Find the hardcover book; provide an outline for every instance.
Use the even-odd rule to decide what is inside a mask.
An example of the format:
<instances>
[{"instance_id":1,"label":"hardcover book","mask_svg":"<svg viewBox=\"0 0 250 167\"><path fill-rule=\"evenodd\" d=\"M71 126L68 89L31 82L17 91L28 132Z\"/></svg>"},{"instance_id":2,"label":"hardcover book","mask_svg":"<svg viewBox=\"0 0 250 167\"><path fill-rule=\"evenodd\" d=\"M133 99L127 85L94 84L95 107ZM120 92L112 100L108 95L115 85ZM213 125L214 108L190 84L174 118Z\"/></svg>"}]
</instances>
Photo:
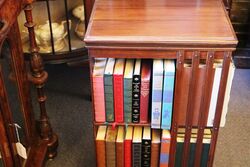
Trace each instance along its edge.
<instances>
[{"instance_id":1,"label":"hardcover book","mask_svg":"<svg viewBox=\"0 0 250 167\"><path fill-rule=\"evenodd\" d=\"M125 59L117 59L115 65L114 73L113 75L114 93L114 100L115 118L115 122L117 122L122 123L124 120L124 115L123 94L123 76L125 63Z\"/></svg>"},{"instance_id":2,"label":"hardcover book","mask_svg":"<svg viewBox=\"0 0 250 167\"><path fill-rule=\"evenodd\" d=\"M170 144L171 137L170 135L170 131L168 130L162 130L161 146L160 157L160 167L168 167L169 161Z\"/></svg>"},{"instance_id":3,"label":"hardcover book","mask_svg":"<svg viewBox=\"0 0 250 167\"><path fill-rule=\"evenodd\" d=\"M124 167L124 138L125 134L124 130L124 126L119 126L118 129L117 137L116 142L116 167Z\"/></svg>"},{"instance_id":4,"label":"hardcover book","mask_svg":"<svg viewBox=\"0 0 250 167\"><path fill-rule=\"evenodd\" d=\"M152 129L152 135L151 150L151 167L159 167L160 152L161 140L161 130L159 129Z\"/></svg>"},{"instance_id":5,"label":"hardcover book","mask_svg":"<svg viewBox=\"0 0 250 167\"><path fill-rule=\"evenodd\" d=\"M125 156L124 161L125 159L125 167L131 167L132 165L132 146L133 132L133 128L134 130L133 126L128 126L126 131L125 142L125 146L124 151L125 155L123 156Z\"/></svg>"},{"instance_id":6,"label":"hardcover book","mask_svg":"<svg viewBox=\"0 0 250 167\"><path fill-rule=\"evenodd\" d=\"M163 78L163 60L159 59L154 59L153 62L153 71L152 78L153 76L152 83L152 98L151 115L151 127L154 128L158 128L158 130L161 126L161 114L162 100L162 96Z\"/></svg>"},{"instance_id":7,"label":"hardcover book","mask_svg":"<svg viewBox=\"0 0 250 167\"><path fill-rule=\"evenodd\" d=\"M139 123L140 119L140 92L141 76L140 74L141 70L141 59L137 59L135 63L134 73L133 75L132 92L132 122L135 123Z\"/></svg>"},{"instance_id":8,"label":"hardcover book","mask_svg":"<svg viewBox=\"0 0 250 167\"><path fill-rule=\"evenodd\" d=\"M150 60L142 60L141 78L140 98L140 123L146 123L148 122L149 106L150 87L151 73L151 65L152 65Z\"/></svg>"},{"instance_id":9,"label":"hardcover book","mask_svg":"<svg viewBox=\"0 0 250 167\"><path fill-rule=\"evenodd\" d=\"M104 74L104 86L105 98L105 102L106 120L108 122L114 122L114 102L113 95L114 97L113 90L113 71L115 63L115 59L113 58L109 58L107 62Z\"/></svg>"},{"instance_id":10,"label":"hardcover book","mask_svg":"<svg viewBox=\"0 0 250 167\"><path fill-rule=\"evenodd\" d=\"M164 77L163 90L162 115L161 124L161 128L164 129L170 130L171 126L172 117L173 105L174 84L175 82L175 64L174 60L164 60Z\"/></svg>"},{"instance_id":11,"label":"hardcover book","mask_svg":"<svg viewBox=\"0 0 250 167\"><path fill-rule=\"evenodd\" d=\"M141 156L142 140L142 127L138 126L137 126L135 127L134 128L133 136L132 149L132 166L135 167L141 167Z\"/></svg>"},{"instance_id":12,"label":"hardcover book","mask_svg":"<svg viewBox=\"0 0 250 167\"><path fill-rule=\"evenodd\" d=\"M96 153L97 167L106 167L106 162L105 143L106 131L107 127L105 126L99 126L98 129L96 139Z\"/></svg>"},{"instance_id":13,"label":"hardcover book","mask_svg":"<svg viewBox=\"0 0 250 167\"><path fill-rule=\"evenodd\" d=\"M142 162L141 166L144 167L150 167L151 151L151 128L149 127L144 127L143 129L142 144L142 149L141 162Z\"/></svg>"},{"instance_id":14,"label":"hardcover book","mask_svg":"<svg viewBox=\"0 0 250 167\"><path fill-rule=\"evenodd\" d=\"M133 78L134 64L134 59L127 59L126 62L125 70L124 75L124 118L126 123L131 123L132 121L132 82Z\"/></svg>"},{"instance_id":15,"label":"hardcover book","mask_svg":"<svg viewBox=\"0 0 250 167\"><path fill-rule=\"evenodd\" d=\"M95 60L94 67L92 75L93 91L94 103L95 121L98 122L105 122L105 106L104 87L104 81L103 77L106 63L106 58L96 58Z\"/></svg>"},{"instance_id":16,"label":"hardcover book","mask_svg":"<svg viewBox=\"0 0 250 167\"><path fill-rule=\"evenodd\" d=\"M114 128L112 126L108 126L106 137L106 166L109 167L116 167L116 142L117 132L117 128L112 129Z\"/></svg>"}]
</instances>

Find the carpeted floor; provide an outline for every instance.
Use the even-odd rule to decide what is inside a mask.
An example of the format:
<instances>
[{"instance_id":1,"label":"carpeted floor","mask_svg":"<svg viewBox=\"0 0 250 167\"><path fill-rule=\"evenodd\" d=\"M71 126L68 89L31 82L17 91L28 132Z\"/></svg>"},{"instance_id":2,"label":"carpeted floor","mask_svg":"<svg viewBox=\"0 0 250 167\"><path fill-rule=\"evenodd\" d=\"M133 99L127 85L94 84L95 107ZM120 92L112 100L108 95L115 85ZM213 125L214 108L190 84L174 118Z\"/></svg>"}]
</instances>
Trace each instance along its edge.
<instances>
[{"instance_id":1,"label":"carpeted floor","mask_svg":"<svg viewBox=\"0 0 250 167\"><path fill-rule=\"evenodd\" d=\"M47 167L95 167L95 157L93 148L94 142L92 136L93 135L92 126L91 103L89 99L89 72L87 67L78 68L72 67L68 67L64 65L47 65L46 69L49 73L49 79L46 88L48 98L47 103L47 108L54 131L58 134L59 138L58 156L53 160L47 163ZM227 118L226 126L220 130L219 138L216 151L216 156L214 164L215 167L250 167L250 106L250 70L236 69L235 76L233 83L229 108L229 112Z\"/></svg>"}]
</instances>

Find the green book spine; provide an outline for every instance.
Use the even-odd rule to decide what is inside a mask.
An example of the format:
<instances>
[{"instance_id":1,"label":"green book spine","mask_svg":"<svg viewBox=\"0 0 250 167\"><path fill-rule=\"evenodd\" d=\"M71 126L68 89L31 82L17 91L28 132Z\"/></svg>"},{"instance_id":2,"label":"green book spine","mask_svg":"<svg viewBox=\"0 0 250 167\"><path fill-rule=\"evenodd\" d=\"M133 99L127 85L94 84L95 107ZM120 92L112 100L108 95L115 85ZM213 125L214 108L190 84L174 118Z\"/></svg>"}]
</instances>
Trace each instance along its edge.
<instances>
[{"instance_id":1,"label":"green book spine","mask_svg":"<svg viewBox=\"0 0 250 167\"><path fill-rule=\"evenodd\" d=\"M106 121L109 122L114 122L114 109L113 92L113 79L112 75L104 75L104 85L105 101L105 105L106 117Z\"/></svg>"},{"instance_id":2,"label":"green book spine","mask_svg":"<svg viewBox=\"0 0 250 167\"><path fill-rule=\"evenodd\" d=\"M195 153L196 143L190 143L190 150L189 154L188 167L193 167L194 165L195 157Z\"/></svg>"},{"instance_id":3,"label":"green book spine","mask_svg":"<svg viewBox=\"0 0 250 167\"><path fill-rule=\"evenodd\" d=\"M208 159L209 159L209 155L210 143L204 143L203 145L202 154L201 161L201 165L199 166L203 167L207 167Z\"/></svg>"},{"instance_id":4,"label":"green book spine","mask_svg":"<svg viewBox=\"0 0 250 167\"><path fill-rule=\"evenodd\" d=\"M182 163L181 165L182 161L182 155L183 147L184 143L182 142L177 142L176 147L175 163L175 167L182 167Z\"/></svg>"},{"instance_id":5,"label":"green book spine","mask_svg":"<svg viewBox=\"0 0 250 167\"><path fill-rule=\"evenodd\" d=\"M126 123L131 123L132 121L132 78L124 78L124 119Z\"/></svg>"}]
</instances>

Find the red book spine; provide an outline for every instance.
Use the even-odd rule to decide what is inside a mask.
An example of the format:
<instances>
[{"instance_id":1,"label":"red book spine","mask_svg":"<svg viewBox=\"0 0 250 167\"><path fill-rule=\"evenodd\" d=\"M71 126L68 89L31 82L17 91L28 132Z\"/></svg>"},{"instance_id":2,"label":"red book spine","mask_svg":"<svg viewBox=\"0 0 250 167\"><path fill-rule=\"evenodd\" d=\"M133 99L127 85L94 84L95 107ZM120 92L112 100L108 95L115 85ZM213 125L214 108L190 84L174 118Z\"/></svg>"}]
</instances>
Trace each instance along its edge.
<instances>
[{"instance_id":1,"label":"red book spine","mask_svg":"<svg viewBox=\"0 0 250 167\"><path fill-rule=\"evenodd\" d=\"M114 101L115 117L115 122L123 123L122 122L124 121L123 104L123 75L114 75Z\"/></svg>"},{"instance_id":2,"label":"red book spine","mask_svg":"<svg viewBox=\"0 0 250 167\"><path fill-rule=\"evenodd\" d=\"M141 81L141 86L140 101L140 122L143 123L147 123L148 121L148 111L149 97L150 81L144 80Z\"/></svg>"},{"instance_id":3,"label":"red book spine","mask_svg":"<svg viewBox=\"0 0 250 167\"><path fill-rule=\"evenodd\" d=\"M94 103L95 119L96 122L105 122L105 105L104 88L103 77L93 77L93 89Z\"/></svg>"},{"instance_id":4,"label":"red book spine","mask_svg":"<svg viewBox=\"0 0 250 167\"><path fill-rule=\"evenodd\" d=\"M132 148L131 150L132 146L132 140L125 140L124 146L125 144L124 149L124 159L125 165L124 163L125 167L131 167L132 165L132 161L131 156L132 156L131 152L132 154Z\"/></svg>"}]
</instances>

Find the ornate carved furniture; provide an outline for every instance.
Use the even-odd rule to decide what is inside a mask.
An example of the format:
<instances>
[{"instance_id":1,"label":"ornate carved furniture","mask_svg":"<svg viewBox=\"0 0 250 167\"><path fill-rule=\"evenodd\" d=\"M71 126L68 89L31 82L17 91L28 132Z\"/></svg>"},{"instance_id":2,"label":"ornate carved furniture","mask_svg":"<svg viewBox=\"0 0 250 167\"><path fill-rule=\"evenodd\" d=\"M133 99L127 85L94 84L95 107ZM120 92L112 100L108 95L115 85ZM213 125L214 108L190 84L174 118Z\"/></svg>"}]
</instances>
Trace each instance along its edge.
<instances>
[{"instance_id":1,"label":"ornate carved furniture","mask_svg":"<svg viewBox=\"0 0 250 167\"><path fill-rule=\"evenodd\" d=\"M18 139L15 129L12 112L9 105L8 96L3 78L2 69L0 72L0 134L1 138L0 143L0 149L3 160L4 166L8 167L15 166L43 166L46 160L50 158L54 158L56 156L58 141L56 134L52 130L47 114L45 105L46 97L43 88L48 76L47 72L44 71L42 58L38 53L39 48L37 46L34 35L34 25L31 12L32 6L31 7L32 0L0 0L0 48L2 48L2 43L6 40L10 48L11 54L11 65L13 73L12 80L16 83L18 90L18 94L20 102L21 110L24 122L25 138L25 146L27 150L27 159L25 160L21 158L17 155L17 149L14 144ZM28 72L24 60L22 49L20 34L17 22L17 17L24 7L26 19L25 27L28 27L31 52L30 59L30 68L31 72ZM32 109L29 86L30 88L30 82L34 84L37 90L37 99L40 109L40 117L38 121L36 121ZM37 123L40 128L35 128Z\"/></svg>"}]
</instances>

